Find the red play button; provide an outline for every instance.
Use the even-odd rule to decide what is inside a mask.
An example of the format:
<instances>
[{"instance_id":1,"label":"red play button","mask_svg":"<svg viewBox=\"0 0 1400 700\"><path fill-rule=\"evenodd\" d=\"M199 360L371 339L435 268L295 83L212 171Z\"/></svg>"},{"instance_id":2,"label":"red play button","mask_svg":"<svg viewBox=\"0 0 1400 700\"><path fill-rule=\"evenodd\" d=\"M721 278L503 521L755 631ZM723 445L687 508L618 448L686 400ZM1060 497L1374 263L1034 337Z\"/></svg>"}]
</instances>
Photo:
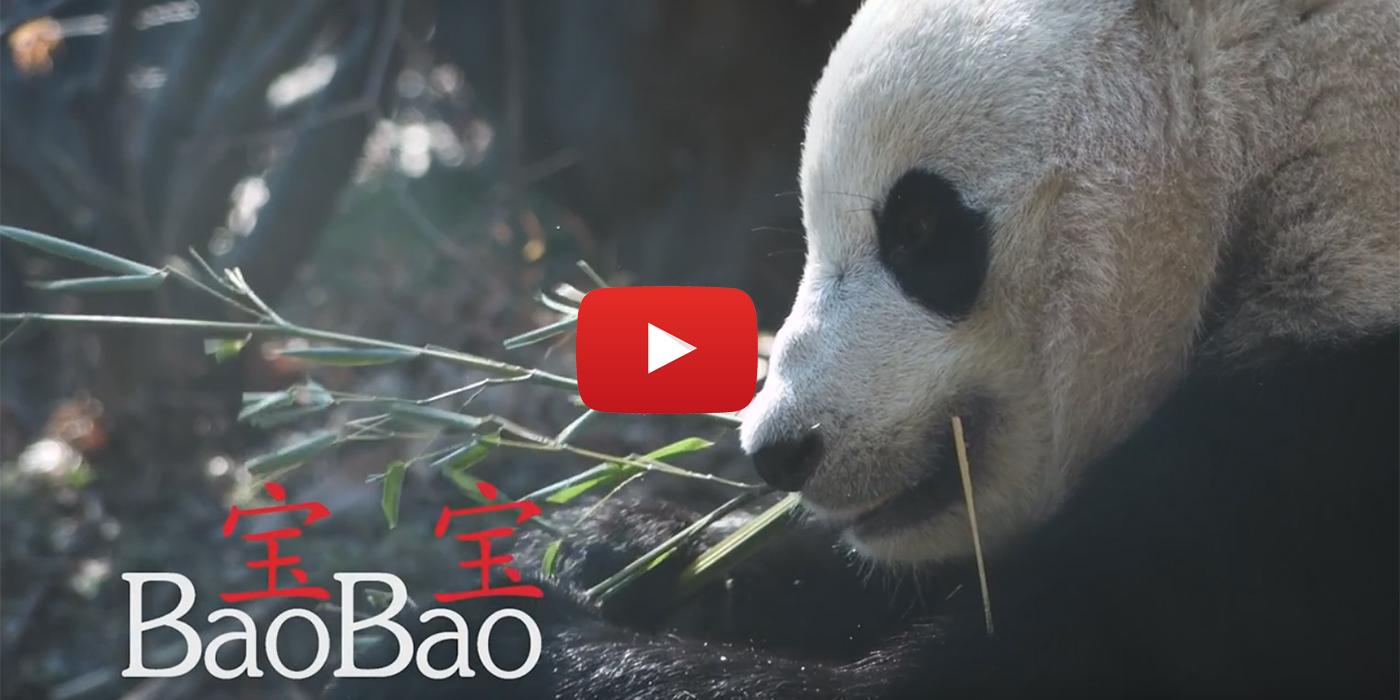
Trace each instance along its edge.
<instances>
[{"instance_id":1,"label":"red play button","mask_svg":"<svg viewBox=\"0 0 1400 700\"><path fill-rule=\"evenodd\" d=\"M576 342L576 366L580 395L585 405L597 411L621 413L688 413L737 411L747 405L754 395L757 363L757 317L751 299L739 289L704 287L622 287L597 289L587 294L580 306Z\"/></svg>"}]
</instances>

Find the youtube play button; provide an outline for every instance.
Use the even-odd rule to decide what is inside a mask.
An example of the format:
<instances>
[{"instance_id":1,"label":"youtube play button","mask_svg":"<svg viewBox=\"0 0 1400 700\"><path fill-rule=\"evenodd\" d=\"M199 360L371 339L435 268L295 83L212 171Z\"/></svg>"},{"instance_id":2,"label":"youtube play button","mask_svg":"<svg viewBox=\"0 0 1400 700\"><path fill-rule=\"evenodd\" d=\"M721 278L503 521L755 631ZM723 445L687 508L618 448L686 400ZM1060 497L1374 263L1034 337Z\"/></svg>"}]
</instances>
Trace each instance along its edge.
<instances>
[{"instance_id":1,"label":"youtube play button","mask_svg":"<svg viewBox=\"0 0 1400 700\"><path fill-rule=\"evenodd\" d=\"M695 347L648 323L647 328L647 370L649 374L694 351Z\"/></svg>"},{"instance_id":2,"label":"youtube play button","mask_svg":"<svg viewBox=\"0 0 1400 700\"><path fill-rule=\"evenodd\" d=\"M730 288L696 287L622 287L597 289L587 294L579 307L576 348L576 367L580 395L586 406L597 411L620 413L691 413L736 411L747 405L754 395L757 369L757 323L752 300L742 291Z\"/></svg>"}]
</instances>

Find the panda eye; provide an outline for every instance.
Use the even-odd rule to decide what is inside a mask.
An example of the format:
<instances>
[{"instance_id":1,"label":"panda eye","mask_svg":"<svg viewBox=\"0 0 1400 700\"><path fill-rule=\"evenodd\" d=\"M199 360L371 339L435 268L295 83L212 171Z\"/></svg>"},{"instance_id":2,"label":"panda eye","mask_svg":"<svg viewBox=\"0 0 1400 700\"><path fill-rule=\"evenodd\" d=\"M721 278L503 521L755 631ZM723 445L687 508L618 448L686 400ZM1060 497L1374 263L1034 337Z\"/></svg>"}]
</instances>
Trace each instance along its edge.
<instances>
[{"instance_id":1,"label":"panda eye","mask_svg":"<svg viewBox=\"0 0 1400 700\"><path fill-rule=\"evenodd\" d=\"M950 181L930 172L914 170L904 174L889 191L883 203L875 212L881 261L890 271L905 294L934 313L953 319L963 318L970 312L987 271L988 247L987 221L984 214L965 205Z\"/></svg>"}]
</instances>

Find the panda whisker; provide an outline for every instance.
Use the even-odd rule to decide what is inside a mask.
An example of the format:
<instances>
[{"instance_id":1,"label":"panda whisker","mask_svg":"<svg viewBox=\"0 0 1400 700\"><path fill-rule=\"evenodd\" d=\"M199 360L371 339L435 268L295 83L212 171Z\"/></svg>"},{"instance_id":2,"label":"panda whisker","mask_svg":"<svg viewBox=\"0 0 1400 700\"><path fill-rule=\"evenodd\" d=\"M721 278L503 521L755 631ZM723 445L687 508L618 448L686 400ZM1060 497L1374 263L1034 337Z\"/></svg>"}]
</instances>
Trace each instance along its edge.
<instances>
[{"instance_id":1,"label":"panda whisker","mask_svg":"<svg viewBox=\"0 0 1400 700\"><path fill-rule=\"evenodd\" d=\"M911 605L911 610L916 607L921 606L925 604L925 595L922 587L920 583L920 578L918 570L914 569L911 576L912 586L914 593L914 599ZM911 566L911 569L915 568Z\"/></svg>"},{"instance_id":2,"label":"panda whisker","mask_svg":"<svg viewBox=\"0 0 1400 700\"><path fill-rule=\"evenodd\" d=\"M963 585L960 583L956 585L945 595L944 600L945 602L951 600L955 596L962 591Z\"/></svg>"},{"instance_id":3,"label":"panda whisker","mask_svg":"<svg viewBox=\"0 0 1400 700\"><path fill-rule=\"evenodd\" d=\"M852 197L857 198L864 199L873 203L878 203L878 198L868 195L848 192L827 190L820 190L819 192L823 194L827 194Z\"/></svg>"}]
</instances>

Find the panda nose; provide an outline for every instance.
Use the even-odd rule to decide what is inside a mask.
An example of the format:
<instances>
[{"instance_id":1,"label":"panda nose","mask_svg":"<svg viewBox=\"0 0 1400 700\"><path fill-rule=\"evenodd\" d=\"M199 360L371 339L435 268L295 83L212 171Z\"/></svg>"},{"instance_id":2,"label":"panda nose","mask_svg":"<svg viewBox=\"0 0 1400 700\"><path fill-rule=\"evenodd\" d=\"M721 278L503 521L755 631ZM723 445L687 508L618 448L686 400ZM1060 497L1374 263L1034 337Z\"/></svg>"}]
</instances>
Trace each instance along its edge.
<instances>
[{"instance_id":1,"label":"panda nose","mask_svg":"<svg viewBox=\"0 0 1400 700\"><path fill-rule=\"evenodd\" d=\"M797 437L781 439L759 447L751 455L760 477L770 485L782 491L793 492L800 490L807 479L819 464L823 452L822 440L815 426Z\"/></svg>"}]
</instances>

